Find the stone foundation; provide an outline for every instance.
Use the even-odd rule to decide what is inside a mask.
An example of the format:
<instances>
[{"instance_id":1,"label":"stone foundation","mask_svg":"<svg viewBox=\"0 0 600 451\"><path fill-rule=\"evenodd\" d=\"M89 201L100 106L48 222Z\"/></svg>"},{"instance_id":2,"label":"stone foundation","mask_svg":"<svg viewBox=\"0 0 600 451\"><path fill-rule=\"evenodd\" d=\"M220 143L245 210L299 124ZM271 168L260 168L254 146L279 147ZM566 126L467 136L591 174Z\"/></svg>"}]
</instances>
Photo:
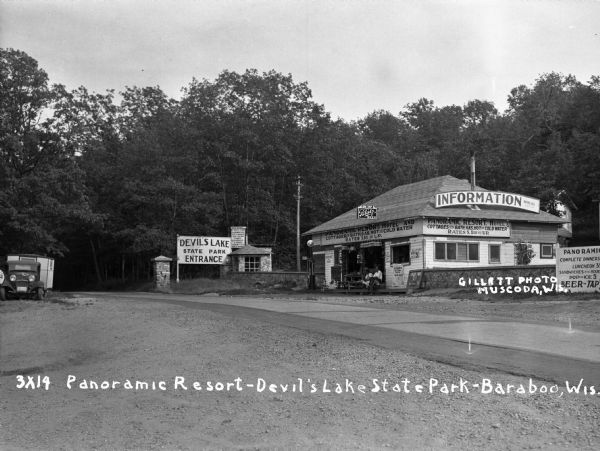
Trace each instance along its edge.
<instances>
[{"instance_id":1,"label":"stone foundation","mask_svg":"<svg viewBox=\"0 0 600 451\"><path fill-rule=\"evenodd\" d=\"M478 288L472 284L469 286L462 286L458 283L462 277L467 284L469 278L473 281L486 281L491 277L495 278L504 277L513 277L512 285L516 285L520 277L530 277L534 279L541 276L552 277L556 277L556 268L553 264L547 266L505 266L453 269L448 268L432 269L426 269L418 271L410 271L417 273L422 271L422 275L420 287L414 287L423 289L446 288ZM542 285L551 286L550 282L540 284L528 283L521 284L531 286L536 285L540 286ZM498 284L496 279L494 286Z\"/></svg>"}]
</instances>

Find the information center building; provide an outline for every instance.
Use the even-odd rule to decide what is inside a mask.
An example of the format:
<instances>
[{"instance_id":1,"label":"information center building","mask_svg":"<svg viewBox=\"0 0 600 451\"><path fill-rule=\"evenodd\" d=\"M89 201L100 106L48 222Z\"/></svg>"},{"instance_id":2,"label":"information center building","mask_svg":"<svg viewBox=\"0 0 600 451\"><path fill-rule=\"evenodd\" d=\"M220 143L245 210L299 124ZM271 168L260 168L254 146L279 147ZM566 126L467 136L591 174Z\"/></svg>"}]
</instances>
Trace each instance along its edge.
<instances>
[{"instance_id":1,"label":"information center building","mask_svg":"<svg viewBox=\"0 0 600 451\"><path fill-rule=\"evenodd\" d=\"M397 187L359 206L304 233L314 243L311 249L315 272L324 272L326 287L331 288L360 280L369 269L379 266L384 275L385 288L406 288L409 271L421 269L511 266L527 263L531 265L554 265L559 229L566 220L539 210L539 200L517 194L489 191L476 186L472 191L470 182L450 176L443 176Z\"/></svg>"}]
</instances>

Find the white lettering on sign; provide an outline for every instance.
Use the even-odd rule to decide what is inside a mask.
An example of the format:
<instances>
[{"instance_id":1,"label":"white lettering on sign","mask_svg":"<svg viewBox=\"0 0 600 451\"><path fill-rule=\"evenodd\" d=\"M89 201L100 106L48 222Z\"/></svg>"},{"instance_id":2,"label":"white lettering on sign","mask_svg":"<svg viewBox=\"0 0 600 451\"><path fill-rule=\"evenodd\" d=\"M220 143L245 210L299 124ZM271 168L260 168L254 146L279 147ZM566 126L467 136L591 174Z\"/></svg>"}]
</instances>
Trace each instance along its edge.
<instances>
[{"instance_id":1,"label":"white lettering on sign","mask_svg":"<svg viewBox=\"0 0 600 451\"><path fill-rule=\"evenodd\" d=\"M177 250L178 264L224 264L227 255L231 253L231 237L210 237L188 236L177 236Z\"/></svg>"},{"instance_id":2,"label":"white lettering on sign","mask_svg":"<svg viewBox=\"0 0 600 451\"><path fill-rule=\"evenodd\" d=\"M540 213L540 203L538 199L511 193L484 191L459 191L455 192L438 193L435 197L435 208L463 205L482 205L511 207L536 213Z\"/></svg>"},{"instance_id":3,"label":"white lettering on sign","mask_svg":"<svg viewBox=\"0 0 600 451\"><path fill-rule=\"evenodd\" d=\"M508 221L504 220L470 219L464 218L425 218L423 226L423 234L457 236L476 236L499 237L510 237L510 226Z\"/></svg>"},{"instance_id":4,"label":"white lettering on sign","mask_svg":"<svg viewBox=\"0 0 600 451\"><path fill-rule=\"evenodd\" d=\"M589 246L587 247L557 248L556 260L556 274L558 286L565 290L573 292L600 292L600 246Z\"/></svg>"}]
</instances>

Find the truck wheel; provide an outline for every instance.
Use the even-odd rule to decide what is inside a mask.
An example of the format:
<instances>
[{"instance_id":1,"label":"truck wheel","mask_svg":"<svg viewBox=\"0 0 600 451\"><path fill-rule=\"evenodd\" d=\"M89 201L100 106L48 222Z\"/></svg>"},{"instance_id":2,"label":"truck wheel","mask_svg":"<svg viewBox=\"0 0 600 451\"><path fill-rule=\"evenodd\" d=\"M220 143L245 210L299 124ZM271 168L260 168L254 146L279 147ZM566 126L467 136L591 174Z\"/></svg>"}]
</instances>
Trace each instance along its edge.
<instances>
[{"instance_id":1,"label":"truck wheel","mask_svg":"<svg viewBox=\"0 0 600 451\"><path fill-rule=\"evenodd\" d=\"M42 288L38 288L35 296L36 300L40 301L44 299L44 289Z\"/></svg>"},{"instance_id":2,"label":"truck wheel","mask_svg":"<svg viewBox=\"0 0 600 451\"><path fill-rule=\"evenodd\" d=\"M5 287L0 287L0 301L6 301L6 291Z\"/></svg>"}]
</instances>

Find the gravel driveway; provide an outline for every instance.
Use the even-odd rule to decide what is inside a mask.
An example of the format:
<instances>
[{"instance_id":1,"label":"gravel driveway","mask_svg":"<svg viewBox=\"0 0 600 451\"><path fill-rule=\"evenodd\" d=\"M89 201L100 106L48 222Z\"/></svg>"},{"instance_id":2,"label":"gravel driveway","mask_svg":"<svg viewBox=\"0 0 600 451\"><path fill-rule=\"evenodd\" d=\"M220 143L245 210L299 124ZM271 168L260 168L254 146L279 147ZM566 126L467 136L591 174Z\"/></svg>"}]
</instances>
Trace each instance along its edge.
<instances>
[{"instance_id":1,"label":"gravel driveway","mask_svg":"<svg viewBox=\"0 0 600 451\"><path fill-rule=\"evenodd\" d=\"M600 396L568 394L562 385L555 389L548 383L492 372L483 374L433 362L400 352L378 348L342 336L319 334L223 314L152 302L82 297L55 299L49 302L13 301L0 304L0 416L0 449L363 449L600 449ZM455 308L461 300L421 300L420 308ZM16 388L22 375L22 385L40 388ZM492 389L492 393L482 393L484 387ZM372 298L373 304L386 302ZM43 382L51 381L47 391Z\"/></svg>"}]
</instances>

